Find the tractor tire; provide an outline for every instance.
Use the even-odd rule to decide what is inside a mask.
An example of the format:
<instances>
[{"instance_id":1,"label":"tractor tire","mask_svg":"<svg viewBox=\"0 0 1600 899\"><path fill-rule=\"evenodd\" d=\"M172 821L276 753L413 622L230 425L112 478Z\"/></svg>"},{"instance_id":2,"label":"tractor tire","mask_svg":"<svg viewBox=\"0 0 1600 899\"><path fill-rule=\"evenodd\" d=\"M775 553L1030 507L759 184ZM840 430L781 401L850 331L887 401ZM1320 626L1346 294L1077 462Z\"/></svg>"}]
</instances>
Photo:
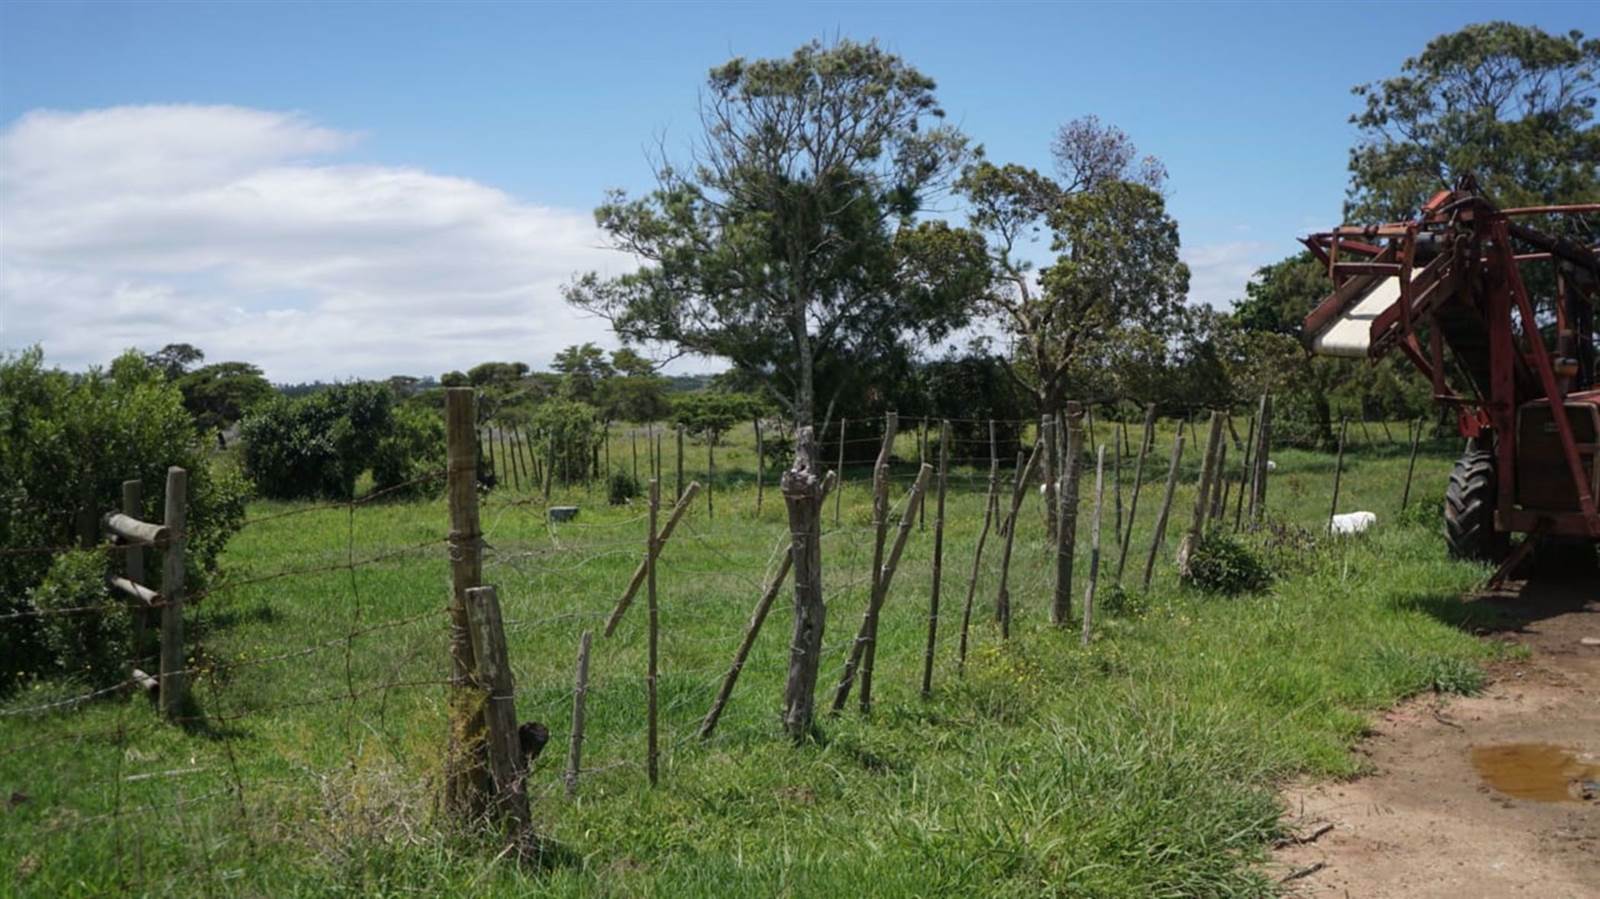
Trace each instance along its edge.
<instances>
[{"instance_id":1,"label":"tractor tire","mask_svg":"<svg viewBox=\"0 0 1600 899\"><path fill-rule=\"evenodd\" d=\"M1447 546L1454 557L1476 561L1499 562L1506 554L1509 542L1507 535L1495 532L1493 514L1497 498L1496 474L1493 452L1471 446L1456 462L1449 479L1444 506L1444 529Z\"/></svg>"}]
</instances>

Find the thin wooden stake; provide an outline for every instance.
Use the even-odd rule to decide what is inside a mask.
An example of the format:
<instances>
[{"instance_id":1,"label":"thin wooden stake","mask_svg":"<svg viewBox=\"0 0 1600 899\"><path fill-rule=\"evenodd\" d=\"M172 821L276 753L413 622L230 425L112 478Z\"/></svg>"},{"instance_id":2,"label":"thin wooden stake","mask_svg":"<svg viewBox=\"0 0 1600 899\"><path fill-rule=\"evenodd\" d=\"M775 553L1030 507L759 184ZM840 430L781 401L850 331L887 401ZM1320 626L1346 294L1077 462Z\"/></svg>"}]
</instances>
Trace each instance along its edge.
<instances>
[{"instance_id":1,"label":"thin wooden stake","mask_svg":"<svg viewBox=\"0 0 1600 899\"><path fill-rule=\"evenodd\" d=\"M1416 422L1411 442L1406 481L1402 497L1401 512L1405 511L1408 505L1410 491L1418 449L1424 425L1423 418L1419 416Z\"/></svg>"},{"instance_id":2,"label":"thin wooden stake","mask_svg":"<svg viewBox=\"0 0 1600 899\"><path fill-rule=\"evenodd\" d=\"M501 482L501 478L496 461L492 439L484 439L484 434L480 433L478 435L479 444L483 447L487 454L488 467L493 480L493 487L498 487Z\"/></svg>"},{"instance_id":3,"label":"thin wooden stake","mask_svg":"<svg viewBox=\"0 0 1600 899\"><path fill-rule=\"evenodd\" d=\"M1040 441L1045 445L1045 473L1042 479L1044 486L1042 508L1047 540L1055 541L1058 533L1058 520L1060 511L1058 507L1057 494L1059 489L1060 455L1060 440L1055 428L1055 415L1045 414L1040 418L1039 429Z\"/></svg>"},{"instance_id":4,"label":"thin wooden stake","mask_svg":"<svg viewBox=\"0 0 1600 899\"><path fill-rule=\"evenodd\" d=\"M646 559L640 563L607 620L603 633L607 637L611 636L640 586L647 579L650 565L654 562L654 554L647 553ZM654 553L659 553L670 537L700 488L699 482L691 482L684 495L674 507L660 533L653 541Z\"/></svg>"},{"instance_id":5,"label":"thin wooden stake","mask_svg":"<svg viewBox=\"0 0 1600 899\"><path fill-rule=\"evenodd\" d=\"M919 420L919 465L928 465L927 424L927 418ZM919 513L918 528L919 532L925 531L927 503L924 503L920 508Z\"/></svg>"},{"instance_id":6,"label":"thin wooden stake","mask_svg":"<svg viewBox=\"0 0 1600 899\"><path fill-rule=\"evenodd\" d=\"M676 466L675 501L681 501L684 491L684 429L680 424L676 429Z\"/></svg>"},{"instance_id":7,"label":"thin wooden stake","mask_svg":"<svg viewBox=\"0 0 1600 899\"><path fill-rule=\"evenodd\" d=\"M1144 425L1139 451L1135 466L1133 491L1129 507L1127 526L1120 543L1116 575L1116 582L1120 585L1131 545L1132 536L1142 485L1143 469L1148 451L1153 446L1156 408L1154 402L1146 406Z\"/></svg>"},{"instance_id":8,"label":"thin wooden stake","mask_svg":"<svg viewBox=\"0 0 1600 899\"><path fill-rule=\"evenodd\" d=\"M1122 477L1122 461L1127 442L1126 426L1125 421L1119 421L1115 444L1113 484L1115 519L1113 535L1114 539L1113 545L1120 545L1122 539L1123 525L1123 506L1121 485Z\"/></svg>"},{"instance_id":9,"label":"thin wooden stake","mask_svg":"<svg viewBox=\"0 0 1600 899\"><path fill-rule=\"evenodd\" d=\"M564 778L568 798L575 798L581 769L581 757L585 720L585 710L588 688L589 662L593 632L586 630L581 634L576 666L573 709L572 714L567 765Z\"/></svg>"},{"instance_id":10,"label":"thin wooden stake","mask_svg":"<svg viewBox=\"0 0 1600 899\"><path fill-rule=\"evenodd\" d=\"M998 456L996 450L995 425L992 418L989 423L991 452L991 463L987 494L984 506L984 521L976 545L963 612L958 649L958 676L964 672L964 664L967 653L971 616L985 542L992 526L998 486Z\"/></svg>"},{"instance_id":11,"label":"thin wooden stake","mask_svg":"<svg viewBox=\"0 0 1600 899\"><path fill-rule=\"evenodd\" d=\"M1105 445L1098 446L1097 457L1094 516L1091 526L1091 551L1088 581L1084 598L1081 643L1086 645L1090 642L1092 631L1092 620L1100 557L1100 538L1104 501L1104 481Z\"/></svg>"},{"instance_id":12,"label":"thin wooden stake","mask_svg":"<svg viewBox=\"0 0 1600 899\"><path fill-rule=\"evenodd\" d=\"M950 432L949 421L941 421L935 529L927 636L921 691L924 697L931 695L933 665L936 645L943 563L943 549Z\"/></svg>"},{"instance_id":13,"label":"thin wooden stake","mask_svg":"<svg viewBox=\"0 0 1600 899\"><path fill-rule=\"evenodd\" d=\"M1084 424L1082 407L1077 402L1068 402L1065 416L1066 428L1066 440L1063 464L1064 471L1058 497L1055 580L1051 611L1051 624L1063 628L1070 619L1072 585L1079 500L1079 457L1081 456Z\"/></svg>"},{"instance_id":14,"label":"thin wooden stake","mask_svg":"<svg viewBox=\"0 0 1600 899\"><path fill-rule=\"evenodd\" d=\"M1156 556L1164 540L1177 485L1183 453L1184 438L1181 433L1175 438L1163 500L1143 574L1142 590L1149 591Z\"/></svg>"},{"instance_id":15,"label":"thin wooden stake","mask_svg":"<svg viewBox=\"0 0 1600 899\"><path fill-rule=\"evenodd\" d=\"M754 420L754 425L757 457L756 462L756 484L757 488L756 505L756 515L759 519L762 507L764 487L764 447L762 437L760 416L756 416Z\"/></svg>"},{"instance_id":16,"label":"thin wooden stake","mask_svg":"<svg viewBox=\"0 0 1600 899\"><path fill-rule=\"evenodd\" d=\"M1237 531L1241 528L1245 497L1248 491L1254 469L1254 454L1256 447L1255 434L1257 422L1253 414L1249 420L1248 434L1245 449L1245 455L1241 466L1237 497L1235 501L1234 530Z\"/></svg>"},{"instance_id":17,"label":"thin wooden stake","mask_svg":"<svg viewBox=\"0 0 1600 899\"><path fill-rule=\"evenodd\" d=\"M714 437L708 434L707 439L707 456L708 460L707 475L707 480L705 489L707 501L707 510L708 522L714 518L714 504L713 499L715 471L714 449L715 441Z\"/></svg>"},{"instance_id":18,"label":"thin wooden stake","mask_svg":"<svg viewBox=\"0 0 1600 899\"><path fill-rule=\"evenodd\" d=\"M1265 515L1270 456L1272 413L1272 403L1270 395L1264 393L1261 398L1258 413L1258 429L1256 437L1255 469L1252 480L1248 516L1253 527L1259 525Z\"/></svg>"},{"instance_id":19,"label":"thin wooden stake","mask_svg":"<svg viewBox=\"0 0 1600 899\"><path fill-rule=\"evenodd\" d=\"M1041 456L1041 447L1036 445L1034 451L1023 465L1019 451L1019 469L1014 487L1010 511L1006 520L1007 524L996 604L1003 639L1008 639L1010 634L1011 606L1008 586L1010 562L1014 544L1016 524L1028 481Z\"/></svg>"},{"instance_id":20,"label":"thin wooden stake","mask_svg":"<svg viewBox=\"0 0 1600 899\"><path fill-rule=\"evenodd\" d=\"M647 669L647 771L651 787L659 783L658 760L658 653L659 629L657 583L657 561L660 549L658 526L659 500L659 481L652 478L649 485L649 540L646 554L647 576L648 642Z\"/></svg>"}]
</instances>

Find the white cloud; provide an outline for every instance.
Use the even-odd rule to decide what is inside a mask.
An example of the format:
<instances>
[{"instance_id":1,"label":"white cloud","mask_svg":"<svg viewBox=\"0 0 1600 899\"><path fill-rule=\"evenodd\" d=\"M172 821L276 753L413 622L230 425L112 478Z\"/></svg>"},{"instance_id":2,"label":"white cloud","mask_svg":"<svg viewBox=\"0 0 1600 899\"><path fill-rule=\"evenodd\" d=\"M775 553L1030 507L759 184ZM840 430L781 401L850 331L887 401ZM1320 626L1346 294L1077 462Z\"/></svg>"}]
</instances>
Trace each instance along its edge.
<instances>
[{"instance_id":1,"label":"white cloud","mask_svg":"<svg viewBox=\"0 0 1600 899\"><path fill-rule=\"evenodd\" d=\"M586 340L609 342L607 327L566 307L558 288L575 272L593 269L612 274L628 267L628 258L607 249L588 212L536 206L481 183L415 169L338 162L358 138L286 113L223 106L139 106L72 113L33 111L0 131L0 345L10 349L42 342L48 360L71 368L105 361L129 345L149 350L170 342L194 343L212 360L239 359L259 363L274 380L440 373L490 359L518 359L542 366L561 346Z\"/></svg>"},{"instance_id":2,"label":"white cloud","mask_svg":"<svg viewBox=\"0 0 1600 899\"><path fill-rule=\"evenodd\" d=\"M1190 268L1189 300L1193 303L1202 303L1218 309L1228 310L1237 299L1243 298L1245 285L1255 271L1275 258L1272 245L1258 241L1233 241L1200 245L1183 249L1180 254L1183 260Z\"/></svg>"}]
</instances>

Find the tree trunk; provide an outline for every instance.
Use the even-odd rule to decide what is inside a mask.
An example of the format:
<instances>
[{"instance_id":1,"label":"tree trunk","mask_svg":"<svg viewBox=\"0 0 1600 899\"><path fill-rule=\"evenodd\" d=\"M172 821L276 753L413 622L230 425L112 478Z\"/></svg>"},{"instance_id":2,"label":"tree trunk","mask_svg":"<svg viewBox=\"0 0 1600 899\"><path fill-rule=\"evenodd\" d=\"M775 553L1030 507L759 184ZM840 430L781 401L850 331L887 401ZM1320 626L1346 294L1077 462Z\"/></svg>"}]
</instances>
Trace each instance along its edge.
<instances>
[{"instance_id":1,"label":"tree trunk","mask_svg":"<svg viewBox=\"0 0 1600 899\"><path fill-rule=\"evenodd\" d=\"M825 627L825 608L821 562L820 529L821 504L824 493L813 428L808 424L796 429L796 460L780 481L789 518L794 577L794 626L784 698L783 721L786 732L797 742L811 736L814 723L815 692Z\"/></svg>"}]
</instances>

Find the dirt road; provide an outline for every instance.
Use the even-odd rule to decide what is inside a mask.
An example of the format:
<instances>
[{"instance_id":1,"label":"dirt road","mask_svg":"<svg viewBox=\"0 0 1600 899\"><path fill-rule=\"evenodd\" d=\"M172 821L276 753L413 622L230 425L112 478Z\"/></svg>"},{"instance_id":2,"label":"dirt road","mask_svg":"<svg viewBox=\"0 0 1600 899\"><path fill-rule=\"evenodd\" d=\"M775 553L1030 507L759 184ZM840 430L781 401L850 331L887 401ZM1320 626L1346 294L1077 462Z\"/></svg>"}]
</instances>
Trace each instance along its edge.
<instances>
[{"instance_id":1,"label":"dirt road","mask_svg":"<svg viewBox=\"0 0 1600 899\"><path fill-rule=\"evenodd\" d=\"M1285 885L1293 895L1368 897L1600 897L1600 798L1584 798L1584 785L1600 778L1600 644L1600 580L1510 583L1505 590L1470 601L1491 604L1507 616L1488 638L1513 640L1529 648L1529 659L1497 665L1485 690L1475 698L1422 696L1384 715L1360 750L1369 756L1372 774L1350 782L1301 786L1285 791L1291 822L1302 837L1334 825L1314 840L1277 851L1271 871L1280 878L1299 874ZM1473 762L1525 748L1540 756L1567 749L1556 792L1543 800L1518 798L1488 785Z\"/></svg>"}]
</instances>

